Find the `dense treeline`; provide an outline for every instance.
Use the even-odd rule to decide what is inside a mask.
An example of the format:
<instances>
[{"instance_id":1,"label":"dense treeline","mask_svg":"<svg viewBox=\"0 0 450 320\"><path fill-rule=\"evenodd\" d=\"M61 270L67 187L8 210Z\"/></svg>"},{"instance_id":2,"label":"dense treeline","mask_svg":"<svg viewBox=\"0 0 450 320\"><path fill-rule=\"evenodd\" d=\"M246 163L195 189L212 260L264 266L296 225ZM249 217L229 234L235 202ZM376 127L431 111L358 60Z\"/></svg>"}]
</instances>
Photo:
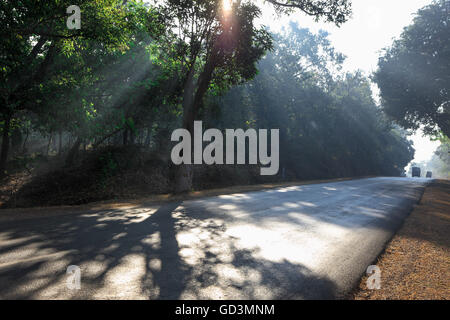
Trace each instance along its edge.
<instances>
[{"instance_id":1,"label":"dense treeline","mask_svg":"<svg viewBox=\"0 0 450 320\"><path fill-rule=\"evenodd\" d=\"M220 101L222 116L215 121L216 116L211 116L214 126L231 127L253 126L260 128L280 128L281 132L281 166L287 168L295 178L307 178L368 175L401 175L403 169L413 158L414 153L402 130L390 124L373 100L369 80L359 73L352 74L340 72L344 57L333 49L328 40L326 33L312 34L306 29L301 29L292 23L290 29L282 35L274 35L276 46L259 64L260 73L254 80L240 87L235 88Z\"/></svg>"},{"instance_id":2,"label":"dense treeline","mask_svg":"<svg viewBox=\"0 0 450 320\"><path fill-rule=\"evenodd\" d=\"M433 176L437 178L441 178L450 179L450 139L446 137L441 140L442 144L440 145L430 161L426 165L427 170L433 171Z\"/></svg>"},{"instance_id":3,"label":"dense treeline","mask_svg":"<svg viewBox=\"0 0 450 320\"><path fill-rule=\"evenodd\" d=\"M83 11L81 30L67 30L66 2L3 1L0 5L0 18L2 23L0 84L1 94L0 108L2 137L0 166L3 174L21 166L33 171L31 163L41 156L54 162L51 166L52 183L40 177L39 185L53 185L61 191L61 181L71 181L64 172L73 177L85 177L90 188L97 178L105 188L105 181L123 173L123 162L127 163L127 170L137 170L142 177L149 173L152 178L144 179L147 185L164 179L163 187L150 189L151 192L169 192L184 183L178 177L187 175L170 163L170 133L179 126L189 129L194 118L204 120L204 127L229 128L280 128L280 173L273 179L304 179L367 175L400 175L415 154L404 132L390 123L373 100L369 80L360 73L347 74L341 70L344 57L333 49L325 33L313 34L294 25L280 34L270 34L265 27L256 27L253 22L260 9L250 2L236 3L226 17L218 1L163 1L153 6L139 2L104 0L99 1L79 1ZM194 178L194 186L214 186L198 179L216 181L218 175L223 176L227 184L261 181L262 178L239 180L245 170L250 177L254 173L251 167L211 168ZM303 1L297 5L300 10L317 10L316 15L338 24L343 23L349 11L346 1L330 2L330 6L341 6L328 11L317 7L302 8ZM76 187L83 188L84 184L77 180Z\"/></svg>"}]
</instances>

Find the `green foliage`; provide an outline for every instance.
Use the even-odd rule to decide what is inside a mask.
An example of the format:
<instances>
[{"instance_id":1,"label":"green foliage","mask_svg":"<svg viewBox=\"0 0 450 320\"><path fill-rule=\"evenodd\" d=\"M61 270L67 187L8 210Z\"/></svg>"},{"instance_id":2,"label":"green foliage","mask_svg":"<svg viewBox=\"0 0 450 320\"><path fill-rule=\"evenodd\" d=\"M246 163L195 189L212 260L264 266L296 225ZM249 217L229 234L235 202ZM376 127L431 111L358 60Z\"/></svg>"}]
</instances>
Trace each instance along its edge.
<instances>
[{"instance_id":1,"label":"green foliage","mask_svg":"<svg viewBox=\"0 0 450 320\"><path fill-rule=\"evenodd\" d=\"M281 164L293 178L306 178L376 174L399 175L414 153L403 131L389 123L373 100L369 80L359 73L344 74L341 69L345 57L334 50L325 31L314 34L293 24L279 35L270 33L266 28L256 26L255 21L261 13L259 6L252 1L235 1L232 10L226 12L218 0L162 0L153 5L139 1L105 0L68 2L60 0L16 2L9 1L0 3L0 22L3 26L0 42L0 125L2 129L9 120L8 137L31 132L47 138L56 133L70 141L67 149L72 159L81 147L89 151L101 145L113 146L138 144L158 153L158 163L168 163L170 132L181 125L188 127L195 119L203 119L213 128L281 128ZM288 0L284 2L269 1L282 12L299 9L319 19L340 24L346 21L350 12L349 1ZM118 153L107 147L105 152L95 159L101 184L129 167L130 161L138 159L127 147ZM69 31L66 26L66 6L78 4L82 11L82 29ZM52 140L45 143L49 147Z\"/></svg>"},{"instance_id":2,"label":"green foliage","mask_svg":"<svg viewBox=\"0 0 450 320\"><path fill-rule=\"evenodd\" d=\"M427 165L428 169L433 171L433 176L436 178L441 178L450 179L450 139L448 138L441 139L441 144L436 151L431 160Z\"/></svg>"},{"instance_id":3,"label":"green foliage","mask_svg":"<svg viewBox=\"0 0 450 320\"><path fill-rule=\"evenodd\" d=\"M262 27L258 28L254 27L254 21L261 13L259 7L248 1L236 2L230 12L225 12L221 6L221 2L216 0L174 1L172 0L160 1L158 8L168 25L167 32L154 48L154 52L162 63L171 67L183 84L183 91L192 95L197 95L196 108L198 108L205 93L209 90L213 94L220 94L234 85L245 82L255 76L257 72L256 63L272 46L272 40L266 29ZM186 103L185 97L180 97L180 103ZM186 88L190 86L194 87L190 90Z\"/></svg>"},{"instance_id":4,"label":"green foliage","mask_svg":"<svg viewBox=\"0 0 450 320\"><path fill-rule=\"evenodd\" d=\"M257 128L280 128L280 156L281 166L287 168L295 177L309 179L321 177L367 175L400 175L407 164L412 160L414 153L410 142L406 140L404 132L389 123L373 100L369 80L359 73L351 74L343 74L339 71L344 58L332 48L325 33L314 34L293 24L283 35L275 35L276 45L273 52L263 59L259 65L260 73L254 80L245 85L234 88L222 99L212 99L205 115L211 127L245 127L250 123ZM219 117L215 104L219 104Z\"/></svg>"},{"instance_id":5,"label":"green foliage","mask_svg":"<svg viewBox=\"0 0 450 320\"><path fill-rule=\"evenodd\" d=\"M267 0L267 2L273 4L278 11L284 13L290 13L298 9L311 16L315 17L316 20L323 19L328 22L333 22L338 26L347 21L347 20L351 13L351 2L347 0L276 0Z\"/></svg>"},{"instance_id":6,"label":"green foliage","mask_svg":"<svg viewBox=\"0 0 450 320\"><path fill-rule=\"evenodd\" d=\"M414 20L413 24L406 28L400 38L394 42L391 48L386 49L383 57L379 59L379 69L376 73L374 78L380 88L384 111L401 125L415 130L423 126L428 134L432 134L442 130L445 135L450 136L450 0L438 0L420 10Z\"/></svg>"}]
</instances>

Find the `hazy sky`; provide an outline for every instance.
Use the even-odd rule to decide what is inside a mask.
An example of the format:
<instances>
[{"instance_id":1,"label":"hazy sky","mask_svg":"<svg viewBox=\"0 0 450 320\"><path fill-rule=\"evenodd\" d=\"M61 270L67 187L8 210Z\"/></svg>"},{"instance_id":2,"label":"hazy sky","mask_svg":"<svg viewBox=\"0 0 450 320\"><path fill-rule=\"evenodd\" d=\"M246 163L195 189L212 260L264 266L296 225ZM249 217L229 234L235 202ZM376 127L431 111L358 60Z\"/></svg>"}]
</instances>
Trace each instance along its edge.
<instances>
[{"instance_id":1,"label":"hazy sky","mask_svg":"<svg viewBox=\"0 0 450 320\"><path fill-rule=\"evenodd\" d=\"M431 0L353 0L353 17L346 23L339 28L329 24L315 22L309 17L300 13L293 14L289 17L277 17L273 15L271 9L265 9L261 22L269 27L274 31L280 30L282 26L287 26L290 20L297 21L301 27L307 27L313 31L321 29L327 30L330 34L329 38L336 49L348 56L345 65L345 69L350 70L362 69L368 76L376 67L381 49L391 45L393 38L399 37L404 27L410 24L417 10L431 3ZM427 138L423 138L420 133L412 137L416 151L415 161L422 161L430 159L439 143L431 141Z\"/></svg>"}]
</instances>

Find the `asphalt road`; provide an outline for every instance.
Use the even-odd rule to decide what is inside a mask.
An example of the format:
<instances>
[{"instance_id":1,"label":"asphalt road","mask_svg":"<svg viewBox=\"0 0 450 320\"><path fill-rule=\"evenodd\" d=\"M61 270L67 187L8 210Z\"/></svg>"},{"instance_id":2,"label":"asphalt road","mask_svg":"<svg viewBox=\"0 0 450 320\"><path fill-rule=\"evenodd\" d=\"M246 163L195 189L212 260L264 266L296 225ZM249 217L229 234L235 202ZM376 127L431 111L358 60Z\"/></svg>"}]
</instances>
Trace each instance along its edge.
<instances>
[{"instance_id":1,"label":"asphalt road","mask_svg":"<svg viewBox=\"0 0 450 320\"><path fill-rule=\"evenodd\" d=\"M3 219L0 211L0 299L260 299L331 299L344 297L356 284L366 269L375 259L419 199L426 183L426 179L390 178L372 178L359 180L290 187L231 195L225 195L181 202L171 202L158 205L148 204L119 209L70 212L64 210L47 214L45 209L27 216ZM68 289L67 282L71 277L65 272L70 265L79 266L81 271L81 289Z\"/></svg>"}]
</instances>

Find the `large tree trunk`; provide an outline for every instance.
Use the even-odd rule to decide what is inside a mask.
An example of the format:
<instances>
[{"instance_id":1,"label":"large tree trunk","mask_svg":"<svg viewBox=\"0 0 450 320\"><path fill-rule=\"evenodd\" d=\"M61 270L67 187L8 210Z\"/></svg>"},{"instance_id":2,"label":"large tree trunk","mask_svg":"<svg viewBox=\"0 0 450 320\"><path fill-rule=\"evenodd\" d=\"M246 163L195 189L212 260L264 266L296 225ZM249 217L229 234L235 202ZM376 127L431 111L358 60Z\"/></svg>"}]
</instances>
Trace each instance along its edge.
<instances>
[{"instance_id":1,"label":"large tree trunk","mask_svg":"<svg viewBox=\"0 0 450 320\"><path fill-rule=\"evenodd\" d=\"M147 130L147 132L144 142L143 141L144 146L148 148L150 146L151 140L151 138L152 130L150 125L146 130Z\"/></svg>"},{"instance_id":2,"label":"large tree trunk","mask_svg":"<svg viewBox=\"0 0 450 320\"><path fill-rule=\"evenodd\" d=\"M129 132L129 139L128 144L133 145L136 143L136 136L135 131L130 129Z\"/></svg>"},{"instance_id":3,"label":"large tree trunk","mask_svg":"<svg viewBox=\"0 0 450 320\"><path fill-rule=\"evenodd\" d=\"M128 134L129 130L128 127L126 127L123 132L123 137L122 135L123 140L122 142L125 147L128 143Z\"/></svg>"},{"instance_id":4,"label":"large tree trunk","mask_svg":"<svg viewBox=\"0 0 450 320\"><path fill-rule=\"evenodd\" d=\"M183 193L192 191L193 187L193 183L194 169L193 165L186 164L182 164L177 167L176 176L175 193L180 194L178 193Z\"/></svg>"},{"instance_id":5,"label":"large tree trunk","mask_svg":"<svg viewBox=\"0 0 450 320\"><path fill-rule=\"evenodd\" d=\"M194 76L195 70L194 65L190 71L187 78L184 86L182 107L183 105L183 128L188 130L191 134L191 137L193 137L193 123L195 116L194 103L193 105L194 97ZM177 167L175 181L175 193L179 193L188 192L192 190L193 175L193 165L186 164L182 164Z\"/></svg>"},{"instance_id":6,"label":"large tree trunk","mask_svg":"<svg viewBox=\"0 0 450 320\"><path fill-rule=\"evenodd\" d=\"M9 136L11 120L11 116L10 115L6 115L4 120L5 120L3 129L2 142L0 160L0 176L2 176L5 174L6 166L9 150L10 141Z\"/></svg>"},{"instance_id":7,"label":"large tree trunk","mask_svg":"<svg viewBox=\"0 0 450 320\"><path fill-rule=\"evenodd\" d=\"M59 130L59 140L58 153L59 157L62 153L62 145L63 135L62 130Z\"/></svg>"},{"instance_id":8,"label":"large tree trunk","mask_svg":"<svg viewBox=\"0 0 450 320\"><path fill-rule=\"evenodd\" d=\"M68 167L72 166L78 153L79 149L80 146L82 141L80 137L79 136L70 150L65 161L65 165Z\"/></svg>"},{"instance_id":9,"label":"large tree trunk","mask_svg":"<svg viewBox=\"0 0 450 320\"><path fill-rule=\"evenodd\" d=\"M194 78L194 66L191 70L186 81L183 98L183 128L188 130L193 138L193 134L194 121L195 121L212 78L212 75L215 67L216 59L215 55L211 54L198 79L195 91ZM183 164L178 167L176 178L175 192L177 193L188 192L192 190L192 185L194 173L193 172L193 165Z\"/></svg>"},{"instance_id":10,"label":"large tree trunk","mask_svg":"<svg viewBox=\"0 0 450 320\"><path fill-rule=\"evenodd\" d=\"M53 137L53 133L51 133L49 138L46 150L46 156L48 156L50 151L50 147L52 142Z\"/></svg>"},{"instance_id":11,"label":"large tree trunk","mask_svg":"<svg viewBox=\"0 0 450 320\"><path fill-rule=\"evenodd\" d=\"M29 135L30 133L28 129L27 129L25 138L23 142L22 149L22 153L25 155L27 152L26 145L28 141Z\"/></svg>"},{"instance_id":12,"label":"large tree trunk","mask_svg":"<svg viewBox=\"0 0 450 320\"><path fill-rule=\"evenodd\" d=\"M14 129L16 130L12 130L10 137L10 147L9 154L12 154L13 156L18 153L20 153L20 151L23 141L23 136L21 130L18 128Z\"/></svg>"}]
</instances>

